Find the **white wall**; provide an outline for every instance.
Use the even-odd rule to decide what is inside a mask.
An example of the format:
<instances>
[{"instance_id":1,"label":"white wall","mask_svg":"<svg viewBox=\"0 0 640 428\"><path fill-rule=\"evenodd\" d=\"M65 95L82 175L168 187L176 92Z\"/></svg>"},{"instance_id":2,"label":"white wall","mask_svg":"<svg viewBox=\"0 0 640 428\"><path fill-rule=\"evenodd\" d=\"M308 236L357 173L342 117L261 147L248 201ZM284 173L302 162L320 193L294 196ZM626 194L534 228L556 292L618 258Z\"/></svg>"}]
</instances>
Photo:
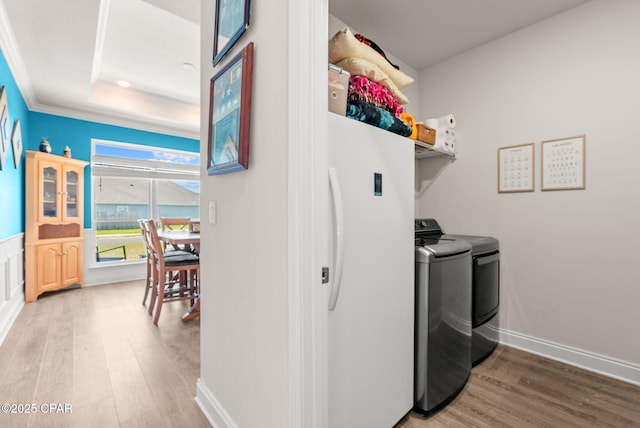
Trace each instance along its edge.
<instances>
[{"instance_id":1,"label":"white wall","mask_svg":"<svg viewBox=\"0 0 640 428\"><path fill-rule=\"evenodd\" d=\"M211 177L203 168L201 184L201 273L202 279L201 354L201 374L198 383L197 400L216 426L265 427L288 427L288 294L287 237L288 227L287 170L288 166L287 115L287 44L287 1L251 2L251 26L217 69L203 65L201 78L202 118L201 150L202 160L207 159L209 79L251 41L255 43L249 170ZM213 47L214 0L202 1L202 56L204 65L211 58ZM217 224L211 225L207 222L209 201L217 201Z\"/></svg>"},{"instance_id":2,"label":"white wall","mask_svg":"<svg viewBox=\"0 0 640 428\"><path fill-rule=\"evenodd\" d=\"M446 232L496 236L500 241L502 256L501 325L503 337L532 347L538 341L548 352L556 343L566 350L611 362L626 362L632 380L640 384L640 270L638 266L640 235L640 133L640 56L637 49L640 38L640 2L632 0L595 0L420 72L420 112L431 117L453 112L457 119L456 134L459 158L450 164L441 159L421 160L416 185L418 215L437 217ZM586 190L540 192L540 141L573 136L586 133ZM535 142L536 189L534 193L497 194L497 148Z\"/></svg>"}]
</instances>

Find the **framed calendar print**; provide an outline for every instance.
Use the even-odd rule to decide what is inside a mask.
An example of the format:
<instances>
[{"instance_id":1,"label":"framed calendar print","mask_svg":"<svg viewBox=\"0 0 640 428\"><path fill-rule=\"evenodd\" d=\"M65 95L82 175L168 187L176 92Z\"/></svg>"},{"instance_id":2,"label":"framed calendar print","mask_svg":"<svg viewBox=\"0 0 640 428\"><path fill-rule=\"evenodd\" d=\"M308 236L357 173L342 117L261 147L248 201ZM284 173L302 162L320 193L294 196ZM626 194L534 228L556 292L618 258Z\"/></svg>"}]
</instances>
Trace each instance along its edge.
<instances>
[{"instance_id":1,"label":"framed calendar print","mask_svg":"<svg viewBox=\"0 0 640 428\"><path fill-rule=\"evenodd\" d=\"M504 147L498 149L498 193L527 192L534 192L534 143L526 144Z\"/></svg>"},{"instance_id":2,"label":"framed calendar print","mask_svg":"<svg viewBox=\"0 0 640 428\"><path fill-rule=\"evenodd\" d=\"M564 190L585 189L586 173L585 169L586 151L586 136L583 135L562 139L543 141L541 145L542 171L542 191L557 190Z\"/></svg>"}]
</instances>

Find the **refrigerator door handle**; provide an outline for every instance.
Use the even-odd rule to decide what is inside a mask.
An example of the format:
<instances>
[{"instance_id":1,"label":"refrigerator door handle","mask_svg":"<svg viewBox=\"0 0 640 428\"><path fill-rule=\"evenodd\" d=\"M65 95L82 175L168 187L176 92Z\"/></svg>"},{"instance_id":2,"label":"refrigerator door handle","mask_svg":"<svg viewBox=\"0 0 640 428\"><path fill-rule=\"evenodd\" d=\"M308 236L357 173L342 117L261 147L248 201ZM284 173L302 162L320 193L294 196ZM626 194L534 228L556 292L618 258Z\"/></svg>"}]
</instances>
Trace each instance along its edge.
<instances>
[{"instance_id":1,"label":"refrigerator door handle","mask_svg":"<svg viewBox=\"0 0 640 428\"><path fill-rule=\"evenodd\" d=\"M333 197L334 213L334 223L335 243L333 279L331 283L329 302L329 311L333 311L336 305L340 290L344 258L344 218L342 198L339 182L335 168L331 167L329 170L329 177L331 193Z\"/></svg>"}]
</instances>

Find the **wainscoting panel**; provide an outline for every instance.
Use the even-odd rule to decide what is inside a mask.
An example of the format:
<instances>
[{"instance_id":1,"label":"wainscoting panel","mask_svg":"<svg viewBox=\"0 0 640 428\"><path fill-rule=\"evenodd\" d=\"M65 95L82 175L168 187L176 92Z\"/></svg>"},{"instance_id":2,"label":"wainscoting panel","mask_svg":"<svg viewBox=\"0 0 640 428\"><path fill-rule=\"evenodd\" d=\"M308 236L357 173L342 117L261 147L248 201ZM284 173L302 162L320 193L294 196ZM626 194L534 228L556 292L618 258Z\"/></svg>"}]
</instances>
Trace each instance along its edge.
<instances>
[{"instance_id":1,"label":"wainscoting panel","mask_svg":"<svg viewBox=\"0 0 640 428\"><path fill-rule=\"evenodd\" d=\"M21 234L1 240L0 241L0 344L2 344L10 329L21 310L24 305L24 234Z\"/></svg>"}]
</instances>

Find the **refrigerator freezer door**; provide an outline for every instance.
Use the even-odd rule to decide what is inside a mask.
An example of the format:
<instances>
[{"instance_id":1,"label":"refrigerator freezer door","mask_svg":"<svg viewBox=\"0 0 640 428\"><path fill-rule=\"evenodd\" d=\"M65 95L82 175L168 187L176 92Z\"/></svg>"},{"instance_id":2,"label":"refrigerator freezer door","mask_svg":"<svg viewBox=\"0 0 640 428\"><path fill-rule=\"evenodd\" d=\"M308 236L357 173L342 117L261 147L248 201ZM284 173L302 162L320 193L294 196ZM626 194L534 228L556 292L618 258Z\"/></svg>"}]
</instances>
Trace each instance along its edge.
<instances>
[{"instance_id":1,"label":"refrigerator freezer door","mask_svg":"<svg viewBox=\"0 0 640 428\"><path fill-rule=\"evenodd\" d=\"M339 294L333 311L328 313L329 379L329 424L331 428L375 427L390 428L413 407L414 287L414 160L413 141L329 112L329 166L334 168L341 187L344 222L344 263Z\"/></svg>"}]
</instances>

